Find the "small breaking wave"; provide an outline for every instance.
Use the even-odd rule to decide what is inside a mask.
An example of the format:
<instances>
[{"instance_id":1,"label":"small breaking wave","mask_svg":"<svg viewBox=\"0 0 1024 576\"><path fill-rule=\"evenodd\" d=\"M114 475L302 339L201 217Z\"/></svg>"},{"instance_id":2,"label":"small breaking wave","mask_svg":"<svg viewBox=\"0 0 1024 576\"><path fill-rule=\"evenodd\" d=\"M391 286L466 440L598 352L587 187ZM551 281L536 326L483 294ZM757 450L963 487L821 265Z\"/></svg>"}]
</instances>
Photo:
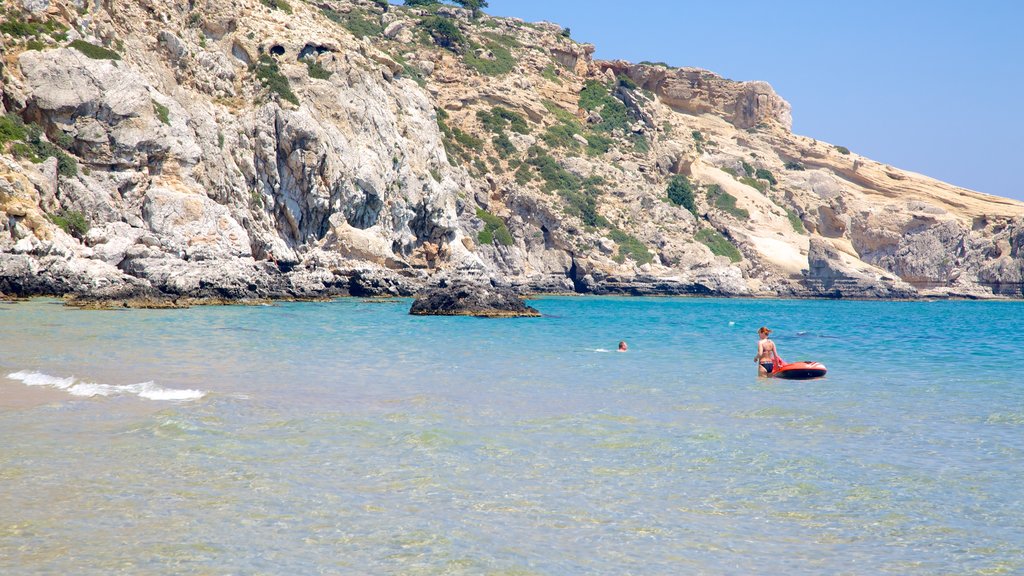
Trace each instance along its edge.
<instances>
[{"instance_id":1,"label":"small breaking wave","mask_svg":"<svg viewBox=\"0 0 1024 576\"><path fill-rule=\"evenodd\" d=\"M6 375L10 379L20 381L29 386L42 386L56 388L65 391L74 396L85 397L103 396L104 397L125 394L132 394L148 400L165 401L179 401L196 400L205 396L206 392L198 390L162 388L151 381L127 385L114 385L79 381L73 376L64 378L33 371L19 371Z\"/></svg>"}]
</instances>

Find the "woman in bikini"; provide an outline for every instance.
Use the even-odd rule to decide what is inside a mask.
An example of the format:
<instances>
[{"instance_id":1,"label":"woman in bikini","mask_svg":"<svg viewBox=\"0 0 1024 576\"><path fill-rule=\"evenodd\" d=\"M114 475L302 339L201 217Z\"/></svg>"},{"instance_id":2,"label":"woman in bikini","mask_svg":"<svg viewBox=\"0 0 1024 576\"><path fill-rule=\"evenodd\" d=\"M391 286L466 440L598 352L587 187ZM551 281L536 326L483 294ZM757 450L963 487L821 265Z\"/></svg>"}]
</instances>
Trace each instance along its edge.
<instances>
[{"instance_id":1,"label":"woman in bikini","mask_svg":"<svg viewBox=\"0 0 1024 576\"><path fill-rule=\"evenodd\" d=\"M777 356L775 343L768 338L771 330L763 326L758 330L759 338L757 353L755 360L758 364L758 373L759 377L767 377L772 373L773 369L774 360Z\"/></svg>"}]
</instances>

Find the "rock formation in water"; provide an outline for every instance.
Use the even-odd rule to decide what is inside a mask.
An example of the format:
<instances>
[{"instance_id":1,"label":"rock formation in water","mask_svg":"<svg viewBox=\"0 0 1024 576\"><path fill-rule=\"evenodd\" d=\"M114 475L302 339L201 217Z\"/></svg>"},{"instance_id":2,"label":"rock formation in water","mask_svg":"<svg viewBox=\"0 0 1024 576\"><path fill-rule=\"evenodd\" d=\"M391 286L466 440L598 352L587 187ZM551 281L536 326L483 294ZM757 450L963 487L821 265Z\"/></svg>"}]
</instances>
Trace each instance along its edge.
<instances>
[{"instance_id":1,"label":"rock formation in water","mask_svg":"<svg viewBox=\"0 0 1024 576\"><path fill-rule=\"evenodd\" d=\"M976 193L873 161L843 148L791 133L789 104L763 82L733 82L701 69L592 60L593 46L577 43L558 25L479 15L455 7L411 8L367 0L283 0L88 2L81 0L5 0L0 25L0 294L44 294L143 302L413 294L446 278L491 279L531 292L820 296L826 297L1023 296L1024 203Z\"/></svg>"},{"instance_id":2,"label":"rock formation in water","mask_svg":"<svg viewBox=\"0 0 1024 576\"><path fill-rule=\"evenodd\" d=\"M524 317L537 317L541 315L538 311L522 301L514 290L508 287L494 286L489 283L478 282L474 283L459 282L454 284L445 284L428 290L414 301L410 309L411 315L462 316L473 316L495 318Z\"/></svg>"}]
</instances>

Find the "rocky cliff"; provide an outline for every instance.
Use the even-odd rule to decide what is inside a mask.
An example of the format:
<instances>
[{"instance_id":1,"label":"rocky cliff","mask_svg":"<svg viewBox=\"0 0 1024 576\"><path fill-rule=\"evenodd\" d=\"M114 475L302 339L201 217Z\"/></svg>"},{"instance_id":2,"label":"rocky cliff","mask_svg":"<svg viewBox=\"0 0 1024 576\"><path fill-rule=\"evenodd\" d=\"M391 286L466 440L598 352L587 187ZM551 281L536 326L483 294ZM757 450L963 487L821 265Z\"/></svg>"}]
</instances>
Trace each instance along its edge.
<instances>
[{"instance_id":1,"label":"rocky cliff","mask_svg":"<svg viewBox=\"0 0 1024 576\"><path fill-rule=\"evenodd\" d=\"M0 18L2 42L0 141L0 294L48 294L154 303L185 299L310 298L347 294L410 294L448 278L488 277L524 290L600 293L824 296L828 297L1023 296L1024 204L951 186L791 132L790 107L766 82L732 82L705 70L592 59L593 46L577 43L558 25L478 15L453 7L411 8L367 0L281 0L89 2L82 0L5 0Z\"/></svg>"}]
</instances>

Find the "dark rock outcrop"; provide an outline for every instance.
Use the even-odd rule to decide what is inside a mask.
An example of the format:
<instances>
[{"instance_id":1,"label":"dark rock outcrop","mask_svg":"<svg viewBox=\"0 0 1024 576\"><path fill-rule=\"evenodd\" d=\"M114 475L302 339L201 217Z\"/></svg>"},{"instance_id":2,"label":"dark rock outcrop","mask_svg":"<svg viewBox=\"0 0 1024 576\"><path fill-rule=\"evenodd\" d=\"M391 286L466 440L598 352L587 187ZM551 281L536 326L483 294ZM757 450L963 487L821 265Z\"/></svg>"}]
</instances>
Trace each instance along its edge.
<instances>
[{"instance_id":1,"label":"dark rock outcrop","mask_svg":"<svg viewBox=\"0 0 1024 576\"><path fill-rule=\"evenodd\" d=\"M542 315L536 310L524 303L512 288L496 287L488 284L460 283L433 288L415 300L410 310L411 315L456 315L486 317L534 317Z\"/></svg>"}]
</instances>

